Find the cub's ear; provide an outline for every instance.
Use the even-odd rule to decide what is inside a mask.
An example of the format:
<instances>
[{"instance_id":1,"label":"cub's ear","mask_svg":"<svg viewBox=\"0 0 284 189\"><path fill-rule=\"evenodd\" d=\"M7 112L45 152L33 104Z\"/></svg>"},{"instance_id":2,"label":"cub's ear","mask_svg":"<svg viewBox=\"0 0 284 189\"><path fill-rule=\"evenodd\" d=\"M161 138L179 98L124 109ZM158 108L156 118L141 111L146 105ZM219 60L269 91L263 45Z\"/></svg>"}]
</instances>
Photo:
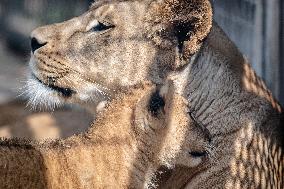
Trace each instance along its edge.
<instances>
[{"instance_id":1,"label":"cub's ear","mask_svg":"<svg viewBox=\"0 0 284 189\"><path fill-rule=\"evenodd\" d=\"M176 49L176 61L175 65L172 65L175 70L180 67L188 62L189 58L199 50L203 40L208 34L212 26L212 9L211 5L210 0L154 0L150 5L148 17L147 19L150 27L151 27L150 31L152 39L157 43L162 46L166 48L174 45Z\"/></svg>"}]
</instances>

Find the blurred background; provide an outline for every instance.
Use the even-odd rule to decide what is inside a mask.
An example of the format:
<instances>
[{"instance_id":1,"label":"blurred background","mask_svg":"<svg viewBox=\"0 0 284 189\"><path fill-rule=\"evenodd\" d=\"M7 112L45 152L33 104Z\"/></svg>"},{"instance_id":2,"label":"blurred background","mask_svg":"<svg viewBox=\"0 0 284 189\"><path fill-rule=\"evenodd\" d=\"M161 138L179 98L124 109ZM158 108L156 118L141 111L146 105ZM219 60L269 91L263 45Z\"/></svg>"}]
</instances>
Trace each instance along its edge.
<instances>
[{"instance_id":1,"label":"blurred background","mask_svg":"<svg viewBox=\"0 0 284 189\"><path fill-rule=\"evenodd\" d=\"M30 55L30 42L29 35L32 30L39 26L63 21L69 19L86 11L91 3L91 1L85 0L0 0L0 137L8 138L12 137L42 139L65 138L73 134L81 133L87 129L93 120L93 116L89 113L77 107L65 107L60 109L55 112L33 112L29 107L25 107L25 102L18 96L21 92L21 88L24 84L26 72Z\"/></svg>"},{"instance_id":2,"label":"blurred background","mask_svg":"<svg viewBox=\"0 0 284 189\"><path fill-rule=\"evenodd\" d=\"M31 137L49 136L46 130L41 134L36 134L35 128L31 127L26 131L19 131L19 128L23 128L23 118L30 112L20 103L11 105L9 103L15 99L19 92L25 78L25 71L29 60L30 48L29 35L32 30L39 26L57 22L60 22L79 15L87 10L92 1L87 0L2 0L0 2L0 102L5 108L0 109L0 136L26 136ZM250 61L255 70L266 82L269 88L280 102L284 104L284 0L213 0L215 19ZM40 121L47 124L46 128L51 128L56 130L57 134L49 137L64 137L76 130L74 133L85 130L92 118L79 110L73 114L66 113L63 109L61 114L66 114L65 118L69 121L72 117L76 116L88 121L83 123L79 121L72 124L67 132L63 131L65 128L59 124L66 125L66 123L55 118L54 114L44 114ZM10 112L18 112L18 120L10 114L10 120L8 115L3 116L3 112L7 113L7 107L15 107ZM77 127L81 124L81 128Z\"/></svg>"},{"instance_id":3,"label":"blurred background","mask_svg":"<svg viewBox=\"0 0 284 189\"><path fill-rule=\"evenodd\" d=\"M91 1L85 0L8 0L0 0L0 104L12 98L17 94L18 90L23 83L25 77L24 73L27 66L30 54L30 41L29 36L32 30L39 26L63 21L69 19L86 11L91 3Z\"/></svg>"}]
</instances>

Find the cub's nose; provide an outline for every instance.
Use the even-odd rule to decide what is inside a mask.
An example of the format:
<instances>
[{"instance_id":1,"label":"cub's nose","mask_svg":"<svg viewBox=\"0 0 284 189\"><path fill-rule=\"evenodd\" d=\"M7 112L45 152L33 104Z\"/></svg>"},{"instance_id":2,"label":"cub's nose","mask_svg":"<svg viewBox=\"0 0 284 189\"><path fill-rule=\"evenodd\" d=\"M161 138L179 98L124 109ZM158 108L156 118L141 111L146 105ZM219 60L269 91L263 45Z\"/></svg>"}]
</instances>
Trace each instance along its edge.
<instances>
[{"instance_id":1,"label":"cub's nose","mask_svg":"<svg viewBox=\"0 0 284 189\"><path fill-rule=\"evenodd\" d=\"M34 37L32 37L31 42L31 48L33 53L38 49L46 45L48 43L39 43L37 39Z\"/></svg>"}]
</instances>

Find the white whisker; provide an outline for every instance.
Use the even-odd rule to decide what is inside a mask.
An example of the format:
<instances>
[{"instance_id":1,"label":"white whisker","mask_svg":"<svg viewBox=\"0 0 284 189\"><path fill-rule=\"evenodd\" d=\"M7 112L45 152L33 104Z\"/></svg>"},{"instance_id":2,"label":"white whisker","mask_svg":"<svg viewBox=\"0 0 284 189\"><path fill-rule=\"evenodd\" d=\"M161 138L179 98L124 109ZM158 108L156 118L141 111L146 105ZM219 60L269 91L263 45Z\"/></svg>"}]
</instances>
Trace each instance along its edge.
<instances>
[{"instance_id":1,"label":"white whisker","mask_svg":"<svg viewBox=\"0 0 284 189\"><path fill-rule=\"evenodd\" d=\"M44 108L45 109L49 109L53 110L57 107L61 105L62 105L62 103L59 97L55 93L52 89L50 89L34 79L29 79L28 78L27 83L24 88L25 88L21 95L28 97L27 107L31 107L32 110L40 109Z\"/></svg>"}]
</instances>

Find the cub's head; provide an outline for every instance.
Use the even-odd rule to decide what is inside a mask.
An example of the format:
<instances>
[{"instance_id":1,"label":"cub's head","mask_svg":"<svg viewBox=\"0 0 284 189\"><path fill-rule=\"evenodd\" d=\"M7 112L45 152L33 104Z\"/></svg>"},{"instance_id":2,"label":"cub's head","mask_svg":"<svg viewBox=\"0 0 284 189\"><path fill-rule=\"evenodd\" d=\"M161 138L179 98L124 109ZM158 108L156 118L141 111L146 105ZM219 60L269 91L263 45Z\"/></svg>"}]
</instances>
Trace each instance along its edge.
<instances>
[{"instance_id":1,"label":"cub's head","mask_svg":"<svg viewBox=\"0 0 284 189\"><path fill-rule=\"evenodd\" d=\"M66 102L77 103L98 103L113 97L120 90L124 90L143 81L148 81L161 85L169 72L177 70L187 63L191 55L197 52L204 39L210 31L212 19L212 12L209 0L130 0L126 1L114 0L103 0L93 4L87 12L68 21L38 28L32 32L31 37L32 53L30 63L31 74L27 83L27 91L32 105L42 105L52 107Z\"/></svg>"}]
</instances>

